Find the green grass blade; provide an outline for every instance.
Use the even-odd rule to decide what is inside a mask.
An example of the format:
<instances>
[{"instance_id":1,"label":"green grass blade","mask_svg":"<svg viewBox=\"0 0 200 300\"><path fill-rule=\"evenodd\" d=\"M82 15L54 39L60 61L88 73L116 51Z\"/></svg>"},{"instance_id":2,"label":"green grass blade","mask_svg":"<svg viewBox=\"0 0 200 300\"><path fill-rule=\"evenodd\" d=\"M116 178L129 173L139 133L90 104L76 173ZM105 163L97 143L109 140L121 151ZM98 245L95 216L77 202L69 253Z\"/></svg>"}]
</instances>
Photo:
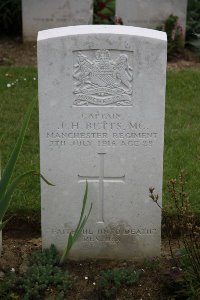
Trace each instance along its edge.
<instances>
[{"instance_id":1,"label":"green grass blade","mask_svg":"<svg viewBox=\"0 0 200 300\"><path fill-rule=\"evenodd\" d=\"M17 142L16 143L12 152L9 160L2 175L2 177L0 183L0 199L2 198L5 193L10 180L16 163L18 157L22 146L26 130L28 126L29 121L31 116L32 111L36 102L36 97L31 103L25 115Z\"/></svg>"},{"instance_id":2,"label":"green grass blade","mask_svg":"<svg viewBox=\"0 0 200 300\"><path fill-rule=\"evenodd\" d=\"M11 198L13 193L15 189L24 178L30 175L37 175L41 177L47 184L52 185L51 183L44 178L44 176L39 173L36 172L32 170L27 172L26 172L20 175L16 178L13 181L9 186L6 191L6 192L0 200L0 220L1 222L10 204Z\"/></svg>"}]
</instances>

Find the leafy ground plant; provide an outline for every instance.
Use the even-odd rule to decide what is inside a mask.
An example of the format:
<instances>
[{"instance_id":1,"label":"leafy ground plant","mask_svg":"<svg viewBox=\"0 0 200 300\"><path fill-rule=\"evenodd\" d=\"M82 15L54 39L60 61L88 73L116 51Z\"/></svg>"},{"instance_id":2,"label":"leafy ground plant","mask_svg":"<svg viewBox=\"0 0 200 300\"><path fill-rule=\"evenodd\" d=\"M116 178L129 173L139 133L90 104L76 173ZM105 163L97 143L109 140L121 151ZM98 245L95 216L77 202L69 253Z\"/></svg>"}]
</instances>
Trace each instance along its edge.
<instances>
[{"instance_id":1,"label":"leafy ground plant","mask_svg":"<svg viewBox=\"0 0 200 300\"><path fill-rule=\"evenodd\" d=\"M55 247L52 245L50 248L43 251L39 251L34 253L30 256L29 261L28 267L25 273L21 276L17 277L15 273L11 270L6 271L6 277L4 281L0 283L0 299L14 299L33 300L42 299L50 293L55 295L55 299L59 300L66 299L66 296L71 287L71 282L69 274L67 271L63 271L59 266L59 255Z\"/></svg>"},{"instance_id":2,"label":"leafy ground plant","mask_svg":"<svg viewBox=\"0 0 200 300\"><path fill-rule=\"evenodd\" d=\"M152 272L156 272L157 271L160 269L160 261L159 257L147 257L149 258L145 258L144 262L144 266Z\"/></svg>"},{"instance_id":3,"label":"leafy ground plant","mask_svg":"<svg viewBox=\"0 0 200 300\"><path fill-rule=\"evenodd\" d=\"M186 174L182 171L178 178L170 180L168 184L169 192L169 201L168 209L162 209L165 228L164 228L168 239L175 270L182 271L182 289L184 286L185 297L188 297L190 299L200 299L200 226L198 218L194 214L190 206L189 197L185 190L186 182ZM171 241L175 233L177 234L179 249L174 253L171 246ZM158 200L159 196L154 194L154 189L150 187L150 198L160 207ZM173 219L168 217L167 216L170 210L173 215Z\"/></svg>"},{"instance_id":4,"label":"leafy ground plant","mask_svg":"<svg viewBox=\"0 0 200 300\"><path fill-rule=\"evenodd\" d=\"M200 57L200 21L199 23L200 15L200 0L189 0L188 3L187 19L186 36L186 46L187 46L192 50Z\"/></svg>"},{"instance_id":5,"label":"leafy ground plant","mask_svg":"<svg viewBox=\"0 0 200 300\"><path fill-rule=\"evenodd\" d=\"M93 23L96 24L114 24L115 5L115 0L95 0L94 3L94 18Z\"/></svg>"},{"instance_id":6,"label":"leafy ground plant","mask_svg":"<svg viewBox=\"0 0 200 300\"><path fill-rule=\"evenodd\" d=\"M0 35L10 34L9 35L21 34L22 25L21 10L21 1L19 0L1 0L0 3Z\"/></svg>"},{"instance_id":7,"label":"leafy ground plant","mask_svg":"<svg viewBox=\"0 0 200 300\"><path fill-rule=\"evenodd\" d=\"M106 299L115 299L120 288L124 286L128 286L136 284L138 284L141 275L141 271L140 270L136 270L133 268L127 268L125 269L112 269L104 271L103 270L100 274L99 280L98 278L97 283L98 294L99 294L101 298Z\"/></svg>"},{"instance_id":8,"label":"leafy ground plant","mask_svg":"<svg viewBox=\"0 0 200 300\"><path fill-rule=\"evenodd\" d=\"M183 50L184 46L184 42L183 29L181 25L179 23L178 16L170 15L166 20L162 26L157 28L158 30L165 31L167 35L167 42L168 40L167 48L167 52L168 58L172 58L172 57L176 56Z\"/></svg>"}]
</instances>

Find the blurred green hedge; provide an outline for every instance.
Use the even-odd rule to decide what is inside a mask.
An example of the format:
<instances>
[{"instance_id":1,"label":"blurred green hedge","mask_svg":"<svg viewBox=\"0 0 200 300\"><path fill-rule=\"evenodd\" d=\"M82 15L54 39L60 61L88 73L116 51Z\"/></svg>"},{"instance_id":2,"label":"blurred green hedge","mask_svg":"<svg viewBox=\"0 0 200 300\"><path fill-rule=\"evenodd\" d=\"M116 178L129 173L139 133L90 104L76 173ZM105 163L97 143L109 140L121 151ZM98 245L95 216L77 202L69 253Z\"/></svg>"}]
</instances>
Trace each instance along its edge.
<instances>
[{"instance_id":1,"label":"blurred green hedge","mask_svg":"<svg viewBox=\"0 0 200 300\"><path fill-rule=\"evenodd\" d=\"M0 0L0 35L9 35L14 36L21 35L22 31L22 27L21 0Z\"/></svg>"}]
</instances>

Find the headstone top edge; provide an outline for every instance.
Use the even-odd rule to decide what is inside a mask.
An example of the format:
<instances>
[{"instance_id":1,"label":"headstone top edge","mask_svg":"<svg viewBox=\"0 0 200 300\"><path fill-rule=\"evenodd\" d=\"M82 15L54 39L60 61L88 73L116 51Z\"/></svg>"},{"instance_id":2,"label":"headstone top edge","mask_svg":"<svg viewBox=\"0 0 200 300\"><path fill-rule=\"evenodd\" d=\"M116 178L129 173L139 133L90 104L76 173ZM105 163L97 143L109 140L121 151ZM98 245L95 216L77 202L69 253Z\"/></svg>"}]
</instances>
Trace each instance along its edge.
<instances>
[{"instance_id":1,"label":"headstone top edge","mask_svg":"<svg viewBox=\"0 0 200 300\"><path fill-rule=\"evenodd\" d=\"M118 34L134 36L143 37L162 40L167 42L167 37L165 32L160 31L156 30L143 28L139 27L116 25L78 25L74 26L71 26L55 28L46 30L40 31L38 33L37 41L39 42L43 40L46 40L60 37L69 36L79 35L90 34Z\"/></svg>"}]
</instances>

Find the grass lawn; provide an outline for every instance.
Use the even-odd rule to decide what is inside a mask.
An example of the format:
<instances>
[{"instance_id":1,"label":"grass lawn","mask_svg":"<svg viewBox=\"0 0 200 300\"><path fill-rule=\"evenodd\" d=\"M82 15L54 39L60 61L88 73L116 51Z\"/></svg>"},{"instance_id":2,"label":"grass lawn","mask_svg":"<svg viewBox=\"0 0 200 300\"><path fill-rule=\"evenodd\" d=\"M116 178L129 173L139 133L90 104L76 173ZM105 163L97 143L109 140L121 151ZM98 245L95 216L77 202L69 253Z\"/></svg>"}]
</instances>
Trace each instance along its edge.
<instances>
[{"instance_id":1,"label":"grass lawn","mask_svg":"<svg viewBox=\"0 0 200 300\"><path fill-rule=\"evenodd\" d=\"M196 212L200 212L200 203L199 199L200 189L200 108L199 104L200 100L200 70L187 70L183 71L168 71L167 82L166 117L165 128L164 176L164 190L163 199L165 204L168 196L166 186L169 179L177 177L181 170L184 169L188 175L187 179L188 183L187 188L191 202ZM21 121L28 105L32 98L37 96L37 72L35 68L0 67L0 131L2 158L2 166L4 167L10 152L17 138ZM17 214L40 215L40 191L39 178L35 177L31 177L26 180L14 194L10 212ZM32 116L23 147L16 167L15 174L19 174L27 170L39 170L39 150L38 127L38 108L36 107Z\"/></svg>"},{"instance_id":2,"label":"grass lawn","mask_svg":"<svg viewBox=\"0 0 200 300\"><path fill-rule=\"evenodd\" d=\"M169 179L178 177L181 170L185 170L187 174L187 191L190 197L191 203L195 211L200 212L200 180L200 109L200 70L187 70L183 71L168 71L167 82L165 129L164 172L164 195L163 193L164 204L166 203L168 195L167 192L166 184Z\"/></svg>"}]
</instances>

